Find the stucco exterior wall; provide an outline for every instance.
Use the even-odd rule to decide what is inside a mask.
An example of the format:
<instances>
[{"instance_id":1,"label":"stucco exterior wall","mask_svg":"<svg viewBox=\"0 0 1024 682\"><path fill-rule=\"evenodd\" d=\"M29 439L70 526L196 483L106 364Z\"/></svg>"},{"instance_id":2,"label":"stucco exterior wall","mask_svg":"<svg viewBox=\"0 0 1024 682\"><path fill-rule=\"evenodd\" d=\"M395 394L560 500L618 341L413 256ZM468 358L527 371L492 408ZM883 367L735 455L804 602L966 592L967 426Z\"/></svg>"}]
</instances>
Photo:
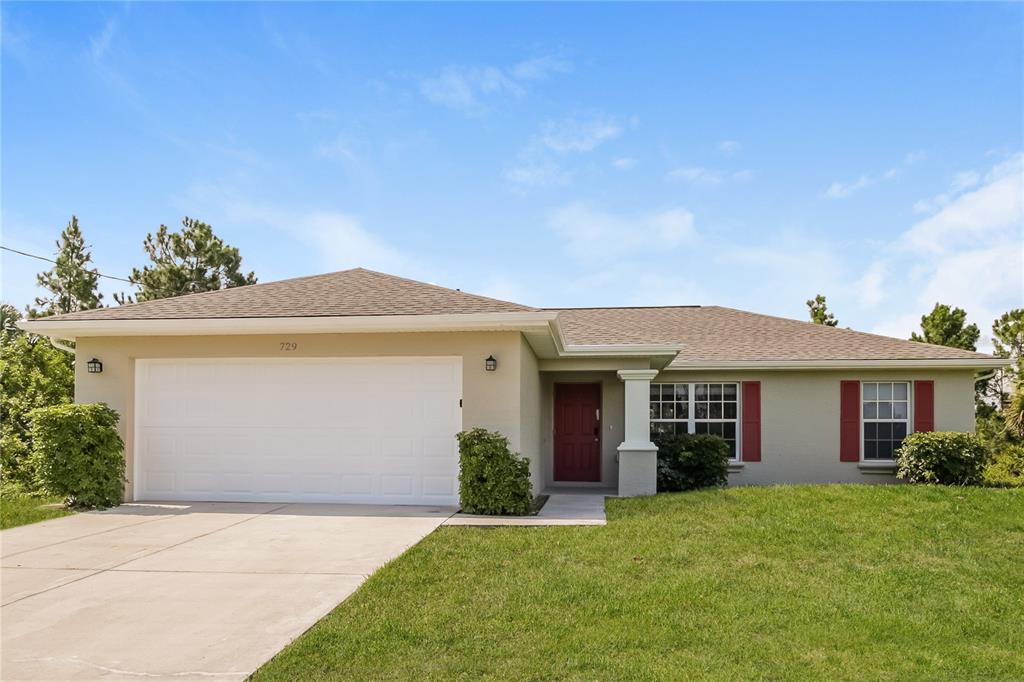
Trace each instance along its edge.
<instances>
[{"instance_id":1,"label":"stucco exterior wall","mask_svg":"<svg viewBox=\"0 0 1024 682\"><path fill-rule=\"evenodd\" d=\"M545 481L543 475L544 468L541 432L542 384L536 356L526 340L521 337L519 361L520 375L520 453L529 459L532 484L535 495L543 490Z\"/></svg>"},{"instance_id":2,"label":"stucco exterior wall","mask_svg":"<svg viewBox=\"0 0 1024 682\"><path fill-rule=\"evenodd\" d=\"M570 372L541 372L543 400L541 407L541 447L543 466L543 478L545 485L618 488L618 474L617 447L623 442L624 416L624 395L623 384L618 378L614 371L574 371ZM601 434L601 481L597 483L575 483L554 481L553 452L554 387L555 383L602 383Z\"/></svg>"},{"instance_id":3,"label":"stucco exterior wall","mask_svg":"<svg viewBox=\"0 0 1024 682\"><path fill-rule=\"evenodd\" d=\"M928 379L935 381L935 430L974 432L974 372L969 370L940 370L936 371L882 371L862 372L840 371L698 372L662 371L654 381L669 382L761 381L762 461L745 463L741 469L730 474L730 485L813 482L894 482L896 477L887 473L866 472L855 463L839 461L840 380L878 381L910 381ZM915 406L911 404L911 426Z\"/></svg>"},{"instance_id":4,"label":"stucco exterior wall","mask_svg":"<svg viewBox=\"0 0 1024 682\"><path fill-rule=\"evenodd\" d=\"M532 435L532 427L526 431L531 440L525 441L522 425L524 377L521 367L524 357L520 332L465 332L461 333L422 333L278 335L80 338L77 343L76 382L76 402L105 402L121 415L120 431L125 441L128 485L125 494L131 495L134 419L134 361L141 358L290 357L461 356L463 360L463 429L480 427L498 431L509 438L512 448L534 458L537 440ZM88 374L84 363L94 356L103 362L102 374ZM497 371L486 372L483 359L492 354L499 359ZM295 351L282 351L282 342L296 343Z\"/></svg>"}]
</instances>

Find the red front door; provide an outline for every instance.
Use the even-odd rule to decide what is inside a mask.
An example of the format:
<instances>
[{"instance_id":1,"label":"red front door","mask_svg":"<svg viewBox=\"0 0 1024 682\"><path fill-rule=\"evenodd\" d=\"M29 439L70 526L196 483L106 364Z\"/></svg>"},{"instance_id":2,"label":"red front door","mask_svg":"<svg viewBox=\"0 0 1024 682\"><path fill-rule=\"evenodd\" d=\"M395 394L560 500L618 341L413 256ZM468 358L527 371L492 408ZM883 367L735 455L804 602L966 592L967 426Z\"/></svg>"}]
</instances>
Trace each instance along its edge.
<instances>
[{"instance_id":1,"label":"red front door","mask_svg":"<svg viewBox=\"0 0 1024 682\"><path fill-rule=\"evenodd\" d=\"M601 450L600 433L601 384L555 384L554 421L554 481L600 482L601 478Z\"/></svg>"}]
</instances>

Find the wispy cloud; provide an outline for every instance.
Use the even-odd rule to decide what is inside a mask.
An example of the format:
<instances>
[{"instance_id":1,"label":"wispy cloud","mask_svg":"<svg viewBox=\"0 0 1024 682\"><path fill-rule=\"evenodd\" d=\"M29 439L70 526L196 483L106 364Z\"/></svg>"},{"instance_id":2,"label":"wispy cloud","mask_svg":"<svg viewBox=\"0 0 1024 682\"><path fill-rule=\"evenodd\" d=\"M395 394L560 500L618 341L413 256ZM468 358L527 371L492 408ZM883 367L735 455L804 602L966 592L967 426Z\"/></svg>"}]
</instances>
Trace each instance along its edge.
<instances>
[{"instance_id":1,"label":"wispy cloud","mask_svg":"<svg viewBox=\"0 0 1024 682\"><path fill-rule=\"evenodd\" d=\"M620 215L595 209L584 203L573 203L551 212L548 217L548 225L564 239L567 252L576 259L589 263L597 263L617 260L625 253L641 251L656 243L661 250L670 249L697 237L694 215L682 206L662 211L635 215Z\"/></svg>"},{"instance_id":2,"label":"wispy cloud","mask_svg":"<svg viewBox=\"0 0 1024 682\"><path fill-rule=\"evenodd\" d=\"M567 156L590 153L603 144L616 138L622 133L623 129L616 119L602 114L593 114L588 116L573 116L558 120L550 120L541 124L540 130L517 155L516 163L504 172L505 179L519 190L569 184L573 173L563 167Z\"/></svg>"},{"instance_id":3,"label":"wispy cloud","mask_svg":"<svg viewBox=\"0 0 1024 682\"><path fill-rule=\"evenodd\" d=\"M871 268L885 268L895 280L875 297L867 294L867 302L883 302L897 295L900 305L906 305L909 291L910 301L921 312L916 314L895 314L878 322L874 331L905 336L917 327L920 315L938 302L959 306L968 312L969 319L987 332L993 319L1010 307L1019 306L1024 283L1024 154L1018 153L994 166L984 174L969 172L956 175L937 212L913 224L883 250L889 254L888 261L873 264ZM982 347L991 342L983 335ZM864 277L870 281L871 270Z\"/></svg>"},{"instance_id":4,"label":"wispy cloud","mask_svg":"<svg viewBox=\"0 0 1024 682\"><path fill-rule=\"evenodd\" d=\"M616 138L622 133L622 127L613 119L603 116L593 116L585 118L570 117L559 121L548 121L543 124L539 139L544 146L557 153L578 152L590 152L605 142Z\"/></svg>"},{"instance_id":5,"label":"wispy cloud","mask_svg":"<svg viewBox=\"0 0 1024 682\"><path fill-rule=\"evenodd\" d=\"M824 197L831 199L843 199L851 196L866 188L893 180L901 176L907 168L926 158L926 153L919 151L907 153L901 164L890 168L880 173L866 173L861 175L855 180L847 182L835 181L825 190Z\"/></svg>"},{"instance_id":6,"label":"wispy cloud","mask_svg":"<svg viewBox=\"0 0 1024 682\"><path fill-rule=\"evenodd\" d=\"M322 158L347 160L352 161L356 158L347 139L343 136L339 136L332 141L323 143L317 146L314 151L316 155Z\"/></svg>"},{"instance_id":7,"label":"wispy cloud","mask_svg":"<svg viewBox=\"0 0 1024 682\"><path fill-rule=\"evenodd\" d=\"M726 171L697 167L678 167L668 172L666 176L668 180L686 184L697 187L714 187L728 181L743 182L748 180L753 176L750 170L732 171Z\"/></svg>"},{"instance_id":8,"label":"wispy cloud","mask_svg":"<svg viewBox=\"0 0 1024 682\"><path fill-rule=\"evenodd\" d=\"M103 59L109 50L118 28L118 24L115 18L108 18L102 30L97 34L90 37L90 54L93 60L99 61Z\"/></svg>"},{"instance_id":9,"label":"wispy cloud","mask_svg":"<svg viewBox=\"0 0 1024 682\"><path fill-rule=\"evenodd\" d=\"M436 75L423 79L420 83L420 92L428 101L470 115L478 115L487 110L487 102L490 97L503 95L518 98L526 94L528 83L544 80L556 74L567 73L572 70L572 64L565 60L552 56L543 56L520 62L509 67L450 65L445 67Z\"/></svg>"},{"instance_id":10,"label":"wispy cloud","mask_svg":"<svg viewBox=\"0 0 1024 682\"><path fill-rule=\"evenodd\" d=\"M571 181L572 174L553 162L525 162L507 169L504 174L506 180L516 186L523 188L533 188L566 185Z\"/></svg>"},{"instance_id":11,"label":"wispy cloud","mask_svg":"<svg viewBox=\"0 0 1024 682\"><path fill-rule=\"evenodd\" d=\"M630 170L636 166L637 162L636 158L626 157L621 157L613 160L610 164L616 169L625 171Z\"/></svg>"},{"instance_id":12,"label":"wispy cloud","mask_svg":"<svg viewBox=\"0 0 1024 682\"><path fill-rule=\"evenodd\" d=\"M322 269L335 270L361 266L388 271L401 271L409 267L411 261L395 247L366 227L358 216L342 211L323 209L302 209L254 199L216 184L193 185L186 196L175 202L182 205L182 210L193 214L200 213L213 222L224 220L231 223L249 226L266 226L308 246L311 252L318 257Z\"/></svg>"},{"instance_id":13,"label":"wispy cloud","mask_svg":"<svg viewBox=\"0 0 1024 682\"><path fill-rule=\"evenodd\" d=\"M731 157L736 155L741 151L742 147L741 143L735 140L723 140L718 145L718 149L723 155Z\"/></svg>"}]
</instances>

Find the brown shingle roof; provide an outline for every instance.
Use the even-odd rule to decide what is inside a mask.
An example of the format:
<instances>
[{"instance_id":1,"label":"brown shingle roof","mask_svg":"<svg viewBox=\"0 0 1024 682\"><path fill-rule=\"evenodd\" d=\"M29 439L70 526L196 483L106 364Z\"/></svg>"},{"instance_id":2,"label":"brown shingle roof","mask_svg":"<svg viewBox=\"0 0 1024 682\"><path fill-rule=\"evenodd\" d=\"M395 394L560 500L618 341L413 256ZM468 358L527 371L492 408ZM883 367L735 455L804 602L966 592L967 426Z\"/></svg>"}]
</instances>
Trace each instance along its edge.
<instances>
[{"instance_id":1,"label":"brown shingle roof","mask_svg":"<svg viewBox=\"0 0 1024 682\"><path fill-rule=\"evenodd\" d=\"M680 344L682 349L671 365L680 366L693 362L837 360L943 360L992 358L984 354L775 317L715 306L559 309L559 320L566 342L571 345L632 344Z\"/></svg>"},{"instance_id":2,"label":"brown shingle roof","mask_svg":"<svg viewBox=\"0 0 1024 682\"><path fill-rule=\"evenodd\" d=\"M672 364L678 367L689 362L741 362L820 360L949 360L991 358L982 354L714 306L648 307L556 309L565 341L570 345L674 344L683 348ZM32 320L35 324L49 321L128 320L423 315L535 312L539 309L358 268L339 272L176 297Z\"/></svg>"},{"instance_id":3,"label":"brown shingle roof","mask_svg":"<svg viewBox=\"0 0 1024 682\"><path fill-rule=\"evenodd\" d=\"M78 312L39 320L117 320L365 316L455 314L533 311L537 309L514 303L502 301L360 268L338 272L155 300L122 306Z\"/></svg>"}]
</instances>

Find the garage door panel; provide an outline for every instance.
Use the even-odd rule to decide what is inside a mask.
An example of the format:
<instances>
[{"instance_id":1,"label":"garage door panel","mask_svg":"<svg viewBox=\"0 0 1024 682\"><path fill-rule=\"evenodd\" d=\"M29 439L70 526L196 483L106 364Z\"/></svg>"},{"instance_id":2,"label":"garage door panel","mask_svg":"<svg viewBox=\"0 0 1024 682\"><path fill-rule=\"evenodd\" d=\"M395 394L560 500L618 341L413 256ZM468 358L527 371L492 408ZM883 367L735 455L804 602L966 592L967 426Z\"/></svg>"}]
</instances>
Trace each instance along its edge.
<instances>
[{"instance_id":1,"label":"garage door panel","mask_svg":"<svg viewBox=\"0 0 1024 682\"><path fill-rule=\"evenodd\" d=\"M456 504L458 459L454 435L461 427L461 358L360 358L304 360L139 360L136 364L136 495L137 499L305 501Z\"/></svg>"}]
</instances>

